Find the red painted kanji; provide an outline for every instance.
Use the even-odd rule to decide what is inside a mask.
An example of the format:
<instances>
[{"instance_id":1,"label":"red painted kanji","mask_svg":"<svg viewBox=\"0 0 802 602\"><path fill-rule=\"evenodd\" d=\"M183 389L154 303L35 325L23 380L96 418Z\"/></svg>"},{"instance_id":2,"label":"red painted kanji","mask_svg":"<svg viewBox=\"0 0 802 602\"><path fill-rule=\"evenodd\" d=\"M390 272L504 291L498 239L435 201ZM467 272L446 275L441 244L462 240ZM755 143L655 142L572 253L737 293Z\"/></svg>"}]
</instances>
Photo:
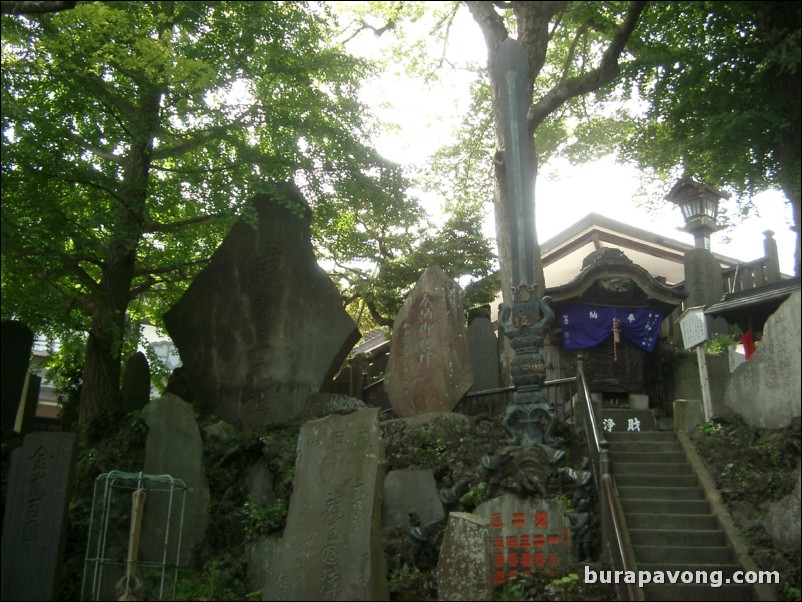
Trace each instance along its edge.
<instances>
[{"instance_id":1,"label":"red painted kanji","mask_svg":"<svg viewBox=\"0 0 802 602\"><path fill-rule=\"evenodd\" d=\"M536 511L534 519L536 527L544 528L548 528L548 513L544 511Z\"/></svg>"}]
</instances>

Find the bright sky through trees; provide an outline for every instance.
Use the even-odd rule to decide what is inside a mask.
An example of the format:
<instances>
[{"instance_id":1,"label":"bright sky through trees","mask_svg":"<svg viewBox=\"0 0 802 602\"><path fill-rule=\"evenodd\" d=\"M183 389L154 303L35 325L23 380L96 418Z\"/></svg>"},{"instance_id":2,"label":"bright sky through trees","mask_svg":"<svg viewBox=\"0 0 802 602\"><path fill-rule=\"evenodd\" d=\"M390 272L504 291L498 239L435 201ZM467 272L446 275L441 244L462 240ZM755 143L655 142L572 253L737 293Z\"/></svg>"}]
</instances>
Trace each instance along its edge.
<instances>
[{"instance_id":1,"label":"bright sky through trees","mask_svg":"<svg viewBox=\"0 0 802 602\"><path fill-rule=\"evenodd\" d=\"M445 79L427 84L403 74L387 74L365 91L363 97L383 119L398 124L398 129L377 141L378 148L386 157L403 165L423 166L428 158L437 148L450 141L451 128L455 127L468 106L468 85L471 75L457 68L471 62L485 66L486 48L478 27L467 13L462 13L455 23L445 65L440 74ZM678 209L666 202L663 207L651 210L639 205L637 198L642 176L635 168L618 164L611 156L598 161L581 165L571 165L568 161L557 159L542 166L537 182L536 221L539 242L546 241L589 213L594 212L690 244L694 243L692 236L678 229L685 225ZM712 236L712 251L744 262L763 257L763 231L772 230L779 249L781 272L793 275L795 234L790 228L793 223L790 205L779 190L756 195L754 200L756 208L741 222L734 201L721 203L735 225ZM349 51L368 54L378 52L382 44L391 42L382 38L376 39L370 31L364 31L348 44ZM492 199L488 199L485 231L491 238L494 234ZM439 199L420 193L430 213L436 215L440 210ZM448 63L456 67L449 71Z\"/></svg>"}]
</instances>

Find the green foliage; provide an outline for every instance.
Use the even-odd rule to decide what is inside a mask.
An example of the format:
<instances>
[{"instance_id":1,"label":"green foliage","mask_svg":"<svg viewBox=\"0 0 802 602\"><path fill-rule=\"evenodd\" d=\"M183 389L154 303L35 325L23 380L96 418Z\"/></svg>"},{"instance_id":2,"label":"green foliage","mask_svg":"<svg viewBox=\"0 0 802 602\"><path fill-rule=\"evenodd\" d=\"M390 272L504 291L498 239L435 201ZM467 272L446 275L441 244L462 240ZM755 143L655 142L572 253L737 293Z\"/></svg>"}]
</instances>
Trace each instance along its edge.
<instances>
[{"instance_id":1,"label":"green foliage","mask_svg":"<svg viewBox=\"0 0 802 602\"><path fill-rule=\"evenodd\" d=\"M526 600L529 587L529 582L524 576L514 576L509 578L498 595L498 600L512 602Z\"/></svg>"},{"instance_id":2,"label":"green foliage","mask_svg":"<svg viewBox=\"0 0 802 602\"><path fill-rule=\"evenodd\" d=\"M204 564L202 571L197 571L184 568L180 569L176 586L176 600L238 600L242 598L236 593L238 582L231 573L230 569L222 559L213 559Z\"/></svg>"},{"instance_id":3,"label":"green foliage","mask_svg":"<svg viewBox=\"0 0 802 602\"><path fill-rule=\"evenodd\" d=\"M701 433L707 436L713 435L720 431L721 426L717 421L711 420L704 423L700 424L696 426L696 430Z\"/></svg>"},{"instance_id":4,"label":"green foliage","mask_svg":"<svg viewBox=\"0 0 802 602\"><path fill-rule=\"evenodd\" d=\"M719 355L727 353L730 346L737 344L737 340L734 336L728 335L717 335L705 344L705 350L707 354L714 355Z\"/></svg>"},{"instance_id":5,"label":"green foliage","mask_svg":"<svg viewBox=\"0 0 802 602\"><path fill-rule=\"evenodd\" d=\"M644 115L636 120L623 147L624 154L643 167L654 169L659 177L670 180L684 174L714 186L727 187L745 199L766 188L779 188L798 206L800 195L800 3L768 2L674 2L652 4L631 45L635 59L623 65L626 79L649 104Z\"/></svg>"},{"instance_id":6,"label":"green foliage","mask_svg":"<svg viewBox=\"0 0 802 602\"><path fill-rule=\"evenodd\" d=\"M288 510L287 503L282 499L278 499L272 505L264 506L250 501L245 503L245 510L244 527L247 540L251 541L263 538L273 533L280 531L285 526Z\"/></svg>"},{"instance_id":7,"label":"green foliage","mask_svg":"<svg viewBox=\"0 0 802 602\"><path fill-rule=\"evenodd\" d=\"M580 583L579 576L575 573L570 573L562 577L556 579L552 581L552 586L566 592L572 592L577 590Z\"/></svg>"},{"instance_id":8,"label":"green foliage","mask_svg":"<svg viewBox=\"0 0 802 602\"><path fill-rule=\"evenodd\" d=\"M488 490L488 483L481 481L475 485L472 485L467 493L464 494L460 500L460 503L465 506L469 511L475 508L484 500Z\"/></svg>"},{"instance_id":9,"label":"green foliage","mask_svg":"<svg viewBox=\"0 0 802 602\"><path fill-rule=\"evenodd\" d=\"M800 594L800 588L793 586L786 582L783 586L783 591L786 600L790 601L799 602L802 598Z\"/></svg>"}]
</instances>

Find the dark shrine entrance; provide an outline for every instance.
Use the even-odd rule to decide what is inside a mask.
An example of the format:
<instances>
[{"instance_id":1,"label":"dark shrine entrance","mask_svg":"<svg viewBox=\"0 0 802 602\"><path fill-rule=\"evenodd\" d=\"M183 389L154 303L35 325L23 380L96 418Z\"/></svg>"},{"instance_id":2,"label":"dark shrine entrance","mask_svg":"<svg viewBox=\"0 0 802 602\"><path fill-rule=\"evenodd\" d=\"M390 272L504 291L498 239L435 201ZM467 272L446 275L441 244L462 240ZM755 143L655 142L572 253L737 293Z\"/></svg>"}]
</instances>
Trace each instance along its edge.
<instances>
[{"instance_id":1,"label":"dark shrine entrance","mask_svg":"<svg viewBox=\"0 0 802 602\"><path fill-rule=\"evenodd\" d=\"M659 357L659 343L664 319L682 302L686 295L659 282L644 269L630 261L620 249L604 248L588 255L578 276L571 282L545 291L551 297L557 318L555 326L559 331L551 339L553 355L559 355L561 365L574 364L581 353L585 375L594 401L600 405L603 415L616 416L619 412L621 419L606 421L609 431L653 422L655 417L670 416L670 408L666 407Z\"/></svg>"}]
</instances>

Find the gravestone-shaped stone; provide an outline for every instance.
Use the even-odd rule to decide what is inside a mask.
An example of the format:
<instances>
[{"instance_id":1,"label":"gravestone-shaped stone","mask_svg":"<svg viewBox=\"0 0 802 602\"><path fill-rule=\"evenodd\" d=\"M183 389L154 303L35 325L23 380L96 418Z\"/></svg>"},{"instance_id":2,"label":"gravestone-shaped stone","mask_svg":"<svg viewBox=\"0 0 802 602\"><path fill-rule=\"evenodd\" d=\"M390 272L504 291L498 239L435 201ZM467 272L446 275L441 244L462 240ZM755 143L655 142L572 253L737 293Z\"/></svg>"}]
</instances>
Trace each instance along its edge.
<instances>
[{"instance_id":1,"label":"gravestone-shaped stone","mask_svg":"<svg viewBox=\"0 0 802 602\"><path fill-rule=\"evenodd\" d=\"M472 385L473 379L465 329L462 296L459 286L437 266L429 266L405 301L394 322L389 362L384 384L394 411L402 418L428 412L447 412L452 410Z\"/></svg>"},{"instance_id":2,"label":"gravestone-shaped stone","mask_svg":"<svg viewBox=\"0 0 802 602\"><path fill-rule=\"evenodd\" d=\"M56 600L61 577L61 566L67 529L67 510L77 447L75 433L57 433L37 432L26 436L22 447L15 450L12 455L2 535L2 600Z\"/></svg>"},{"instance_id":3,"label":"gravestone-shaped stone","mask_svg":"<svg viewBox=\"0 0 802 602\"><path fill-rule=\"evenodd\" d=\"M467 330L468 342L474 381L471 390L476 391L483 391L501 387L498 341L491 322L487 317L475 317L470 323Z\"/></svg>"},{"instance_id":4,"label":"gravestone-shaped stone","mask_svg":"<svg viewBox=\"0 0 802 602\"><path fill-rule=\"evenodd\" d=\"M295 476L286 527L276 559L263 591L263 600L387 600L388 593L381 536L381 495L383 476L383 444L379 436L378 409L369 408L347 415L335 415L305 423L300 432Z\"/></svg>"},{"instance_id":5,"label":"gravestone-shaped stone","mask_svg":"<svg viewBox=\"0 0 802 602\"><path fill-rule=\"evenodd\" d=\"M2 429L5 433L13 430L22 395L30 360L34 337L32 332L26 325L14 320L2 320L0 336L0 345L2 349L0 357L0 390L2 394L0 401L0 407L2 411Z\"/></svg>"},{"instance_id":6,"label":"gravestone-shaped stone","mask_svg":"<svg viewBox=\"0 0 802 602\"><path fill-rule=\"evenodd\" d=\"M506 494L481 504L475 509L475 513L489 520L493 555L493 582L500 586L514 576L536 572L557 573L574 563L571 543L570 522L564 515L565 509L559 501L523 499L511 494Z\"/></svg>"},{"instance_id":7,"label":"gravestone-shaped stone","mask_svg":"<svg viewBox=\"0 0 802 602\"><path fill-rule=\"evenodd\" d=\"M458 512L451 512L449 516L438 560L437 571L438 600L472 601L493 600L493 571L489 520L474 514Z\"/></svg>"},{"instance_id":8,"label":"gravestone-shaped stone","mask_svg":"<svg viewBox=\"0 0 802 602\"><path fill-rule=\"evenodd\" d=\"M409 527L409 512L416 512L424 525L443 519L445 515L442 504L437 493L437 486L432 469L405 469L390 471L385 478L382 496L382 523L384 527Z\"/></svg>"},{"instance_id":9,"label":"gravestone-shaped stone","mask_svg":"<svg viewBox=\"0 0 802 602\"><path fill-rule=\"evenodd\" d=\"M332 377L359 338L355 324L345 311L338 290L316 261L311 241L309 208L297 188L288 188L286 198L280 201L260 194L252 201L259 224L255 227L242 220L235 224L204 270L199 273L183 296L164 316L167 329L178 349L195 398L227 421L244 421L246 426L293 420L302 415L308 395L317 391Z\"/></svg>"},{"instance_id":10,"label":"gravestone-shaped stone","mask_svg":"<svg viewBox=\"0 0 802 602\"><path fill-rule=\"evenodd\" d=\"M144 353L138 351L128 359L122 381L121 390L121 404L122 410L126 413L144 408L150 400L151 380L149 364Z\"/></svg>"},{"instance_id":11,"label":"gravestone-shaped stone","mask_svg":"<svg viewBox=\"0 0 802 602\"><path fill-rule=\"evenodd\" d=\"M169 475L184 482L187 489L180 543L181 547L181 566L190 565L192 547L202 541L209 521L208 510L210 494L203 467L203 445L193 406L174 395L166 394L152 401L143 409L141 414L149 429L146 443L144 473L155 475ZM160 562L164 554L165 529L170 526L163 518L168 512L166 497L146 501L145 505L141 541L141 549L145 559L152 562ZM179 543L178 533L170 532L166 558L176 558L176 548Z\"/></svg>"}]
</instances>

